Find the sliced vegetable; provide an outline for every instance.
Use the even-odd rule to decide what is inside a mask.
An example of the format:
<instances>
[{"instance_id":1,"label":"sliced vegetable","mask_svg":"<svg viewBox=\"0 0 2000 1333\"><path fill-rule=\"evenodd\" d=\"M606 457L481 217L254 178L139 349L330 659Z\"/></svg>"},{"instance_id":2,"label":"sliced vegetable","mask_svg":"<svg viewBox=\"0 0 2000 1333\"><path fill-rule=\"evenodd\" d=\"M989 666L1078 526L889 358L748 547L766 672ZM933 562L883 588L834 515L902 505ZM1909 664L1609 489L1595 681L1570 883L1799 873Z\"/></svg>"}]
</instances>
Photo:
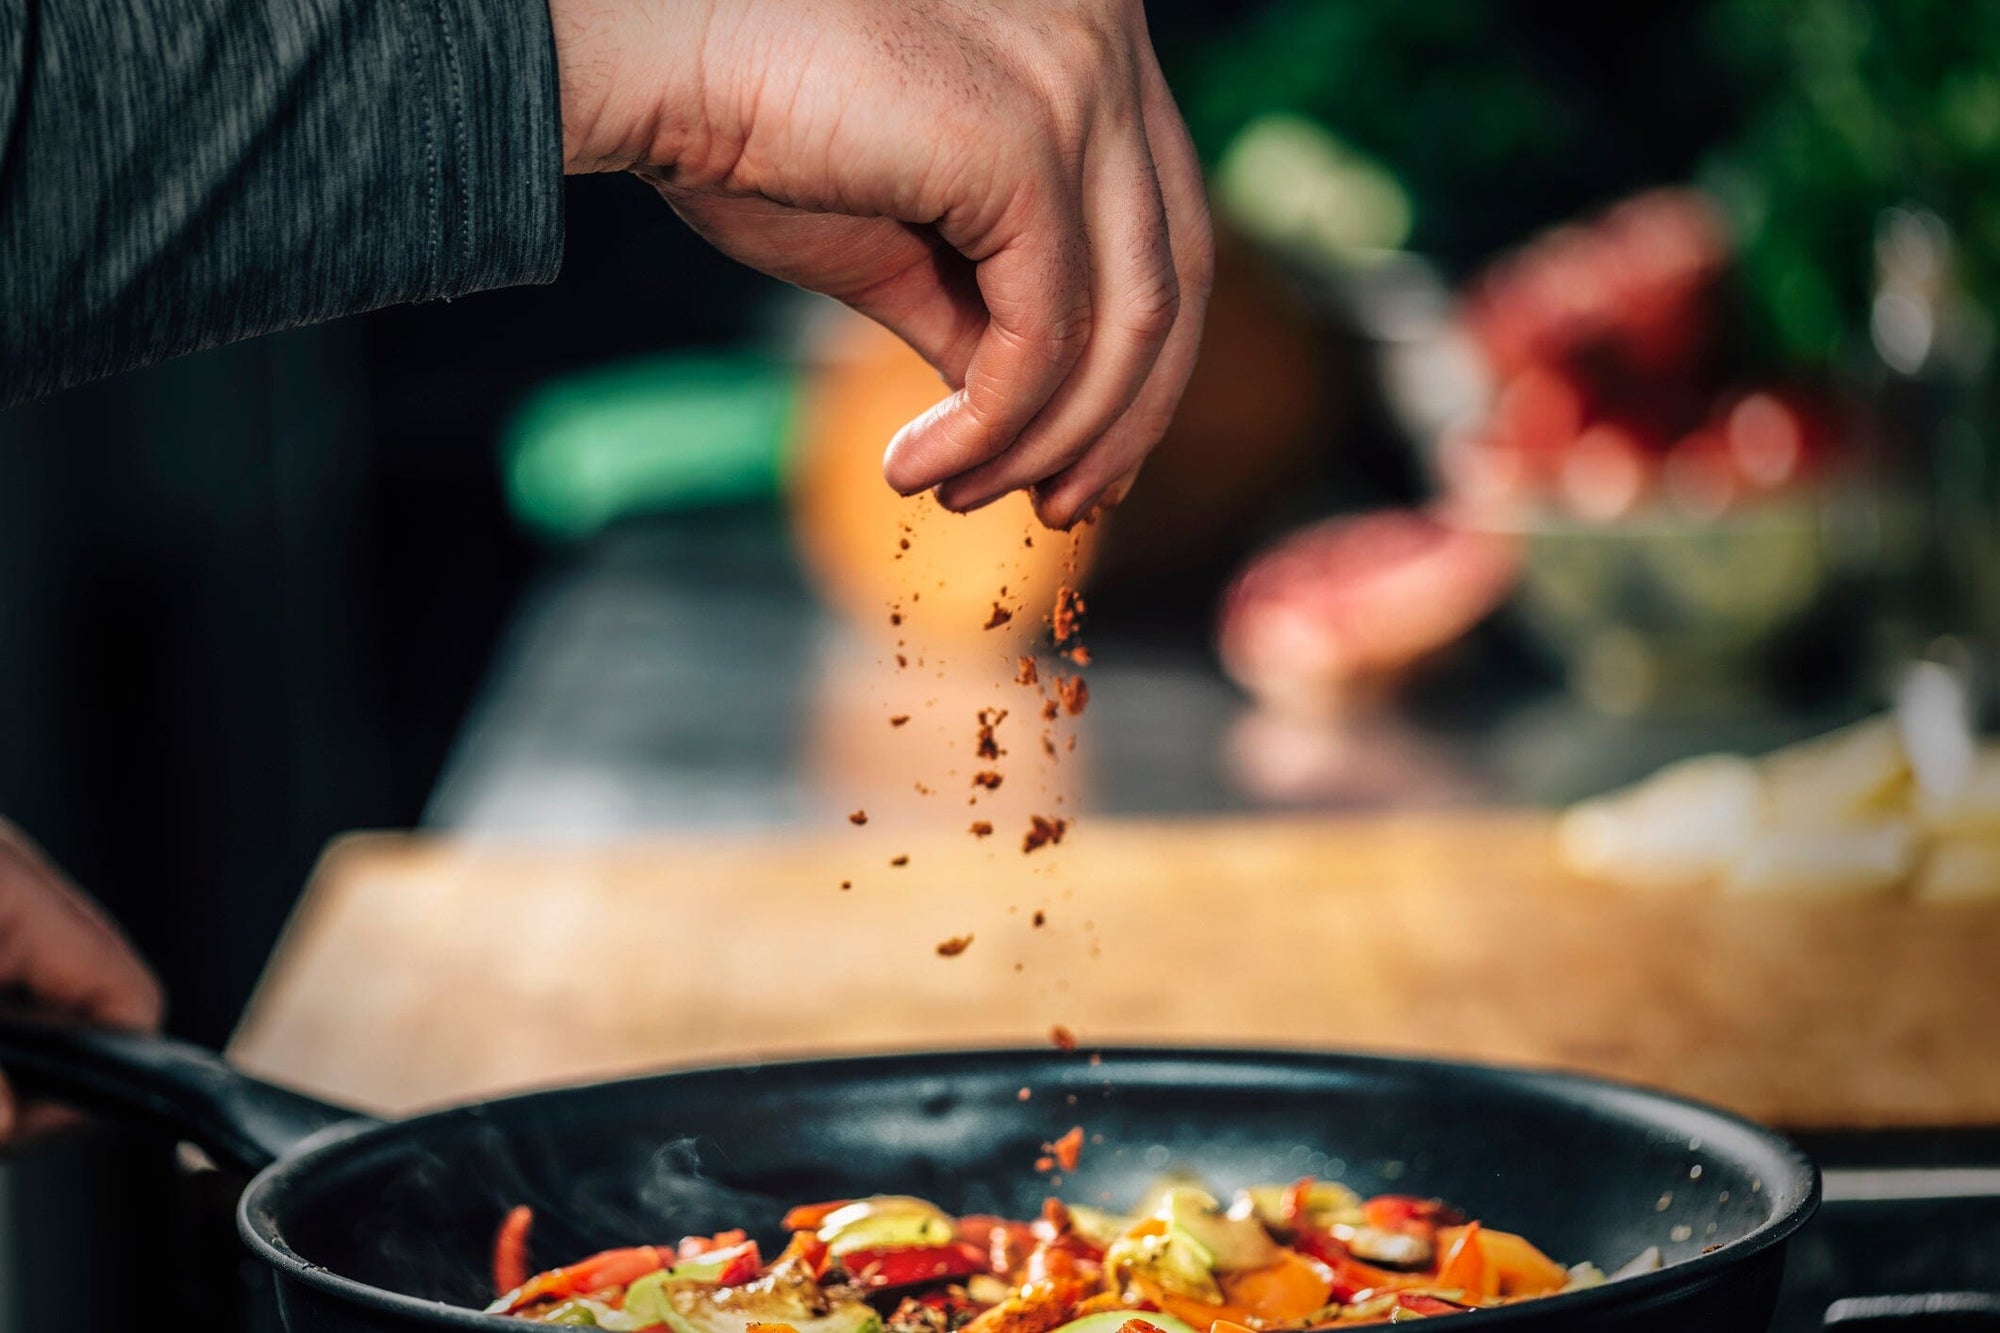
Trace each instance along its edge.
<instances>
[{"instance_id":1,"label":"sliced vegetable","mask_svg":"<svg viewBox=\"0 0 2000 1333\"><path fill-rule=\"evenodd\" d=\"M1195 1243L1207 1256L1207 1267L1218 1272L1235 1272L1264 1267L1278 1260L1280 1249L1264 1226L1255 1219L1232 1217L1222 1211L1216 1199L1204 1191L1189 1187L1168 1190L1153 1215Z\"/></svg>"},{"instance_id":2,"label":"sliced vegetable","mask_svg":"<svg viewBox=\"0 0 2000 1333\"><path fill-rule=\"evenodd\" d=\"M671 1252L653 1245L604 1251L572 1265L541 1274L503 1296L487 1308L487 1313L509 1313L538 1304L625 1286L650 1273L668 1266L673 1257Z\"/></svg>"},{"instance_id":3,"label":"sliced vegetable","mask_svg":"<svg viewBox=\"0 0 2000 1333\"><path fill-rule=\"evenodd\" d=\"M801 1224L769 1265L742 1229L685 1237L677 1244L606 1251L566 1267L522 1278L530 1219L525 1208L509 1214L494 1242L495 1279L517 1281L490 1310L544 1322L630 1333L1332 1333L1332 1329L1432 1318L1581 1288L1607 1280L1590 1264L1563 1268L1524 1237L1465 1220L1438 1200L1397 1194L1361 1199L1339 1185L1308 1179L1244 1191L1226 1213L1207 1190L1180 1180L1155 1190L1145 1211L1128 1216L1048 1198L1032 1223L981 1214L953 1218L932 1202L908 1196L880 1196L793 1209L786 1219ZM1652 1249L1619 1273L1659 1265Z\"/></svg>"},{"instance_id":4,"label":"sliced vegetable","mask_svg":"<svg viewBox=\"0 0 2000 1333\"><path fill-rule=\"evenodd\" d=\"M507 1293L524 1286L532 1275L528 1266L527 1241L533 1218L532 1210L524 1204L509 1210L496 1236L492 1264L495 1293Z\"/></svg>"},{"instance_id":5,"label":"sliced vegetable","mask_svg":"<svg viewBox=\"0 0 2000 1333\"><path fill-rule=\"evenodd\" d=\"M969 1242L955 1241L946 1245L880 1250L867 1249L851 1250L841 1256L841 1265L859 1286L872 1289L892 1288L951 1279L986 1271L988 1257Z\"/></svg>"},{"instance_id":6,"label":"sliced vegetable","mask_svg":"<svg viewBox=\"0 0 2000 1333\"><path fill-rule=\"evenodd\" d=\"M662 1272L628 1287L618 1325L604 1325L633 1331L664 1324L675 1333L747 1333L756 1324L785 1324L802 1333L881 1333L881 1319L871 1307L859 1301L831 1301L812 1281L773 1274L741 1286L727 1287L678 1279Z\"/></svg>"},{"instance_id":7,"label":"sliced vegetable","mask_svg":"<svg viewBox=\"0 0 2000 1333\"><path fill-rule=\"evenodd\" d=\"M1308 1225L1325 1229L1337 1223L1353 1223L1361 1221L1362 1199L1351 1190L1334 1182L1306 1178L1287 1186L1258 1184L1240 1192L1230 1211L1233 1216L1252 1216L1280 1233Z\"/></svg>"},{"instance_id":8,"label":"sliced vegetable","mask_svg":"<svg viewBox=\"0 0 2000 1333\"><path fill-rule=\"evenodd\" d=\"M1079 1318L1059 1326L1053 1333L1118 1333L1129 1320L1141 1319L1166 1333L1199 1333L1190 1323L1163 1312L1126 1309L1104 1311Z\"/></svg>"},{"instance_id":9,"label":"sliced vegetable","mask_svg":"<svg viewBox=\"0 0 2000 1333\"><path fill-rule=\"evenodd\" d=\"M948 1245L957 1237L954 1221L932 1202L907 1196L879 1196L848 1204L825 1216L817 1233L835 1259L857 1250L877 1250Z\"/></svg>"}]
</instances>

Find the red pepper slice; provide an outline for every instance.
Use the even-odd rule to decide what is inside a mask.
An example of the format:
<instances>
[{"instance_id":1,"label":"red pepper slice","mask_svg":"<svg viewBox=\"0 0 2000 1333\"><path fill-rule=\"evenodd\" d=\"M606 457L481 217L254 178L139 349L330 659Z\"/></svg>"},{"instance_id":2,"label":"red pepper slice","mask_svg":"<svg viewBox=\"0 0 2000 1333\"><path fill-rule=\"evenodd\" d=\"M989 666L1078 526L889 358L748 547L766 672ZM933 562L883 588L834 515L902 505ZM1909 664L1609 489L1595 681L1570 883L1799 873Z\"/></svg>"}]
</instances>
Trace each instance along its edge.
<instances>
[{"instance_id":1,"label":"red pepper slice","mask_svg":"<svg viewBox=\"0 0 2000 1333\"><path fill-rule=\"evenodd\" d=\"M1280 1211L1283 1222L1290 1227L1297 1228L1305 1225L1309 1215L1309 1201L1311 1189L1316 1182L1313 1177L1307 1176L1301 1178L1285 1189L1281 1199Z\"/></svg>"},{"instance_id":2,"label":"red pepper slice","mask_svg":"<svg viewBox=\"0 0 2000 1333\"><path fill-rule=\"evenodd\" d=\"M891 1288L946 1280L986 1271L986 1257L975 1245L960 1241L940 1246L855 1250L841 1257L840 1263L860 1286L871 1288Z\"/></svg>"},{"instance_id":3,"label":"red pepper slice","mask_svg":"<svg viewBox=\"0 0 2000 1333\"><path fill-rule=\"evenodd\" d=\"M747 1241L726 1249L711 1250L691 1256L682 1255L692 1262L721 1264L714 1277L709 1280L720 1286L740 1285L756 1278L763 1267L758 1245L755 1241Z\"/></svg>"},{"instance_id":4,"label":"red pepper slice","mask_svg":"<svg viewBox=\"0 0 2000 1333\"><path fill-rule=\"evenodd\" d=\"M1398 1294L1397 1301L1401 1307L1415 1313L1425 1315L1438 1315L1467 1312L1470 1308L1428 1294L1403 1292Z\"/></svg>"},{"instance_id":5,"label":"red pepper slice","mask_svg":"<svg viewBox=\"0 0 2000 1333\"><path fill-rule=\"evenodd\" d=\"M642 1246L604 1251L568 1266L536 1275L501 1299L506 1303L496 1312L509 1313L548 1300L559 1300L626 1285L649 1273L671 1265L673 1252L661 1247Z\"/></svg>"},{"instance_id":6,"label":"red pepper slice","mask_svg":"<svg viewBox=\"0 0 2000 1333\"><path fill-rule=\"evenodd\" d=\"M1027 1223L986 1215L967 1215L958 1219L958 1235L960 1240L970 1243L986 1253L988 1272L1002 1276L1010 1275L1023 1263L1036 1244L1034 1229Z\"/></svg>"},{"instance_id":7,"label":"red pepper slice","mask_svg":"<svg viewBox=\"0 0 2000 1333\"><path fill-rule=\"evenodd\" d=\"M1362 1206L1364 1220L1370 1226L1379 1230L1431 1235L1437 1226L1458 1221L1456 1214L1440 1200L1396 1195L1382 1195L1366 1200Z\"/></svg>"},{"instance_id":8,"label":"red pepper slice","mask_svg":"<svg viewBox=\"0 0 2000 1333\"><path fill-rule=\"evenodd\" d=\"M1304 1230L1291 1241L1291 1248L1327 1266L1333 1274L1332 1298L1343 1303L1352 1301L1358 1294L1408 1280L1401 1275L1377 1268L1354 1259L1344 1244L1326 1232Z\"/></svg>"},{"instance_id":9,"label":"red pepper slice","mask_svg":"<svg viewBox=\"0 0 2000 1333\"><path fill-rule=\"evenodd\" d=\"M528 1266L527 1241L533 1218L532 1210L526 1204L510 1209L496 1236L492 1264L496 1294L504 1295L526 1284L532 1274Z\"/></svg>"},{"instance_id":10,"label":"red pepper slice","mask_svg":"<svg viewBox=\"0 0 2000 1333\"><path fill-rule=\"evenodd\" d=\"M682 1238L677 1248L677 1256L682 1259L691 1259L713 1252L743 1245L749 1237L743 1229L732 1229L709 1236L689 1236Z\"/></svg>"},{"instance_id":11,"label":"red pepper slice","mask_svg":"<svg viewBox=\"0 0 2000 1333\"><path fill-rule=\"evenodd\" d=\"M854 1201L843 1199L814 1204L800 1205L788 1210L782 1221L783 1227L790 1231L817 1231L829 1216Z\"/></svg>"}]
</instances>

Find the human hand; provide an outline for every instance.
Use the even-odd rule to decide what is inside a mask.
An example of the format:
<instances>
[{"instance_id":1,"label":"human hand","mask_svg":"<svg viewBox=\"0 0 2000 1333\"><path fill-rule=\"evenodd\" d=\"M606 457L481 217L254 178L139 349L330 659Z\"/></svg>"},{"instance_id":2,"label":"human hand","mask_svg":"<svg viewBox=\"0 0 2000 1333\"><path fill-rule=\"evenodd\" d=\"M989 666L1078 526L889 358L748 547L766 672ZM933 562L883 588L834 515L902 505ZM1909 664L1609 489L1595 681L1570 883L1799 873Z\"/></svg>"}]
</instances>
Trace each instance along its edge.
<instances>
[{"instance_id":1,"label":"human hand","mask_svg":"<svg viewBox=\"0 0 2000 1333\"><path fill-rule=\"evenodd\" d=\"M110 1026L154 1031L160 1024L164 1000L158 983L122 935L101 910L70 883L29 838L0 819L0 987L20 994L35 1011ZM0 1075L0 1142L29 1136L69 1120L69 1113L52 1105L19 1104Z\"/></svg>"},{"instance_id":2,"label":"human hand","mask_svg":"<svg viewBox=\"0 0 2000 1333\"><path fill-rule=\"evenodd\" d=\"M1015 489L1031 488L1041 520L1058 528L1122 497L1170 420L1194 362L1214 264L1198 163L1150 45L1140 0L681 0L648 6L629 0L552 0L568 171L632 170L651 181L678 213L721 250L758 269L839 299L896 331L936 368L954 392L895 436L883 460L887 481L903 495L934 488L946 508L972 510Z\"/></svg>"}]
</instances>

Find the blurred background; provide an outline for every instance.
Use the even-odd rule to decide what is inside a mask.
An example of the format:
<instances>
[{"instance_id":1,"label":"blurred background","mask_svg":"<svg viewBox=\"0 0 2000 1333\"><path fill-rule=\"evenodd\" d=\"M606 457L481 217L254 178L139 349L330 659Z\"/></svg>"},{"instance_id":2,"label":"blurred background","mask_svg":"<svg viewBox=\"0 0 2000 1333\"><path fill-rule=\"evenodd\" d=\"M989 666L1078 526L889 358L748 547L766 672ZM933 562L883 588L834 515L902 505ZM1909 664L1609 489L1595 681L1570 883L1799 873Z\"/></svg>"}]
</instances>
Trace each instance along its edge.
<instances>
[{"instance_id":1,"label":"blurred background","mask_svg":"<svg viewBox=\"0 0 2000 1333\"><path fill-rule=\"evenodd\" d=\"M888 433L940 394L934 376L872 328L715 257L633 179L571 180L566 263L557 284L378 314L196 356L0 415L0 806L123 920L169 984L174 1030L212 1044L227 1038L319 849L342 829L407 826L580 838L654 829L796 825L866 801L895 819L908 770L875 741L887 641L903 537L940 589L908 632L941 658L990 648L979 627L1002 548L1020 591L1052 587L1071 555L1087 566L1094 696L1073 788L1084 810L1135 813L1566 805L1705 751L1761 752L1883 711L1914 661L1945 662L1971 682L2000 645L2000 448L1989 371L2000 291L2000 8L1925 0L1719 0L1629 4L1162 0L1148 7L1165 63L1211 175L1222 261L1204 356L1180 419L1130 504L1077 543L1031 536L1019 505L959 521L890 504L877 470ZM134 1144L100 1135L1 1164L0 1329L125 1311L143 1276L225 1327L241 1318L226 1227L150 1236L158 1210L101 1203L196 1190ZM11 1281L85 1251L123 1255L120 1284Z\"/></svg>"}]
</instances>

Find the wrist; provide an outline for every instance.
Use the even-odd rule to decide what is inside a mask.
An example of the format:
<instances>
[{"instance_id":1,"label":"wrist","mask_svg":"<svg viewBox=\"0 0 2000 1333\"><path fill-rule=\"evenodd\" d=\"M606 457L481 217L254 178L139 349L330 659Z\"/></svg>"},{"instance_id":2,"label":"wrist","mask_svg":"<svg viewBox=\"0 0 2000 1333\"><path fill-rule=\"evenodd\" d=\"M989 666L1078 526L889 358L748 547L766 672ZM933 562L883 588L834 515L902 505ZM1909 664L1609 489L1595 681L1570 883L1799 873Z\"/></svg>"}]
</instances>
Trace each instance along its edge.
<instances>
[{"instance_id":1,"label":"wrist","mask_svg":"<svg viewBox=\"0 0 2000 1333\"><path fill-rule=\"evenodd\" d=\"M563 169L566 174L598 173L669 164L679 156L676 145L686 137L671 109L699 105L687 76L700 34L674 30L685 27L656 12L634 23L635 7L626 0L548 0L555 53L563 135ZM662 8L677 18L702 10L701 4L680 0Z\"/></svg>"}]
</instances>

